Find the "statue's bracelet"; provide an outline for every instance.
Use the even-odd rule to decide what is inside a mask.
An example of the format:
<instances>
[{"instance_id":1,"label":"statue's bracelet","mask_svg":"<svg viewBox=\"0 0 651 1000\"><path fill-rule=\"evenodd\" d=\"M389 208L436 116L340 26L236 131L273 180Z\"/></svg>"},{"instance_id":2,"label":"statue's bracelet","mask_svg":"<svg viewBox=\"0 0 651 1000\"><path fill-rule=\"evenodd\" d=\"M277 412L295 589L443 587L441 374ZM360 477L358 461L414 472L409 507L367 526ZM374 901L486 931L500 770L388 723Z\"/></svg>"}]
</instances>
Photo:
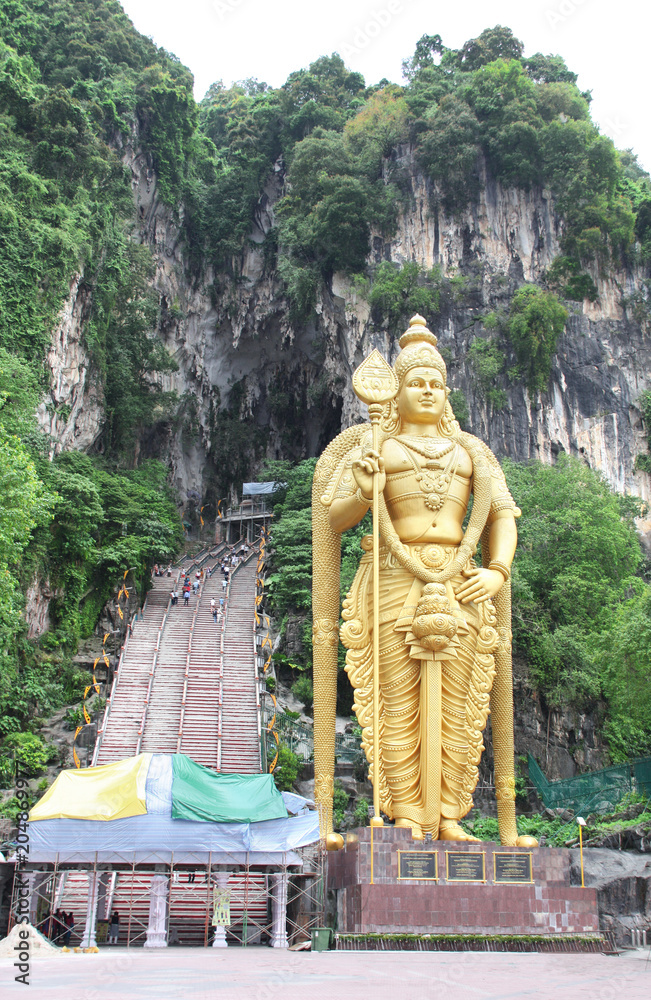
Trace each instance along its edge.
<instances>
[{"instance_id":1,"label":"statue's bracelet","mask_svg":"<svg viewBox=\"0 0 651 1000\"><path fill-rule=\"evenodd\" d=\"M373 503L372 499L367 499L363 494L360 487L358 487L354 495L357 500L362 504L368 507Z\"/></svg>"},{"instance_id":2,"label":"statue's bracelet","mask_svg":"<svg viewBox=\"0 0 651 1000\"><path fill-rule=\"evenodd\" d=\"M494 570L500 573L504 578L505 582L511 578L511 572L509 567L505 564L497 560L491 560L488 567L490 570Z\"/></svg>"}]
</instances>

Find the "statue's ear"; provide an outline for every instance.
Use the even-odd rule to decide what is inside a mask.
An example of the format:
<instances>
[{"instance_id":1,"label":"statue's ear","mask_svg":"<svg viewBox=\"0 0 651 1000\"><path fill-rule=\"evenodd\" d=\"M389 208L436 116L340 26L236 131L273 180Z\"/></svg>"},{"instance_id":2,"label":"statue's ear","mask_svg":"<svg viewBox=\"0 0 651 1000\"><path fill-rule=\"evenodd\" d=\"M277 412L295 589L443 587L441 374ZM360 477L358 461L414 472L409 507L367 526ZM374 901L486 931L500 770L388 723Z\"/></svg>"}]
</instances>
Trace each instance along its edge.
<instances>
[{"instance_id":1,"label":"statue's ear","mask_svg":"<svg viewBox=\"0 0 651 1000\"><path fill-rule=\"evenodd\" d=\"M448 398L451 392L451 389L447 386L446 387L446 395Z\"/></svg>"}]
</instances>

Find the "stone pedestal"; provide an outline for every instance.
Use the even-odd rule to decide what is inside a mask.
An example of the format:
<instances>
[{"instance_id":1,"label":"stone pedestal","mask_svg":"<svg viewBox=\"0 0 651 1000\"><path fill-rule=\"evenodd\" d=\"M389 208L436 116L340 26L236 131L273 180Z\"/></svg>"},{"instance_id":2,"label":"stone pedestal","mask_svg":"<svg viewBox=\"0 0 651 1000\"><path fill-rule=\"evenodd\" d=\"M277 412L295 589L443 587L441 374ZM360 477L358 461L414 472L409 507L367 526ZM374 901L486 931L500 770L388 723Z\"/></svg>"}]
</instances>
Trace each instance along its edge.
<instances>
[{"instance_id":1,"label":"stone pedestal","mask_svg":"<svg viewBox=\"0 0 651 1000\"><path fill-rule=\"evenodd\" d=\"M494 843L460 844L439 841L430 843L415 842L409 829L385 827L374 830L374 882L371 886L371 859L370 828L361 828L348 835L348 843L342 851L330 854L328 861L328 890L336 894L339 932L352 934L385 933L503 935L584 934L599 933L596 890L571 886L569 850L556 848L536 848L531 851L532 881L500 883L494 855L528 854L524 849L503 847ZM399 852L436 852L438 864L438 880L399 879ZM446 868L446 852L454 852L456 862L463 862L466 854L484 854L483 881L454 881ZM422 866L423 871L434 868L431 864Z\"/></svg>"},{"instance_id":2,"label":"stone pedestal","mask_svg":"<svg viewBox=\"0 0 651 1000\"><path fill-rule=\"evenodd\" d=\"M147 935L144 948L160 948L167 947L167 925L169 882L167 875L154 875L151 880L149 913Z\"/></svg>"},{"instance_id":3,"label":"stone pedestal","mask_svg":"<svg viewBox=\"0 0 651 1000\"><path fill-rule=\"evenodd\" d=\"M274 948L288 948L286 920L288 877L287 873L275 873L270 876L272 887L272 932L270 946Z\"/></svg>"}]
</instances>

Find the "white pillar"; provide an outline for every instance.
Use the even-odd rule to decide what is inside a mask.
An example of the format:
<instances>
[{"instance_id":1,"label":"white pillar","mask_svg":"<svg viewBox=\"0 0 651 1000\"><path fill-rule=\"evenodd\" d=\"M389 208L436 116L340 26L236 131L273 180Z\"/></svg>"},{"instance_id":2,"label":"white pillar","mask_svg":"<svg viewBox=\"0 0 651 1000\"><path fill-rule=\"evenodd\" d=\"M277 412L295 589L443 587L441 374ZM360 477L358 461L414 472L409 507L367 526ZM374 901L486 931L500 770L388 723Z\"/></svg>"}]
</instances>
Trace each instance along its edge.
<instances>
[{"instance_id":1,"label":"white pillar","mask_svg":"<svg viewBox=\"0 0 651 1000\"><path fill-rule=\"evenodd\" d=\"M212 945L213 948L224 948L228 947L226 936L226 928L221 925L214 926L214 935ZM231 873L227 871L219 871L214 874L218 889L228 890L228 881Z\"/></svg>"},{"instance_id":2,"label":"white pillar","mask_svg":"<svg viewBox=\"0 0 651 1000\"><path fill-rule=\"evenodd\" d=\"M97 904L99 880L100 874L96 871L88 871L88 886L87 909L84 932L80 944L81 949L93 948L97 948L96 933Z\"/></svg>"},{"instance_id":3,"label":"white pillar","mask_svg":"<svg viewBox=\"0 0 651 1000\"><path fill-rule=\"evenodd\" d=\"M167 928L168 894L169 885L167 875L154 875L151 880L149 914L147 934L144 948L158 948L167 947Z\"/></svg>"},{"instance_id":4,"label":"white pillar","mask_svg":"<svg viewBox=\"0 0 651 1000\"><path fill-rule=\"evenodd\" d=\"M272 933L270 946L274 948L288 948L286 921L288 878L287 873L275 873L270 876L272 880Z\"/></svg>"}]
</instances>

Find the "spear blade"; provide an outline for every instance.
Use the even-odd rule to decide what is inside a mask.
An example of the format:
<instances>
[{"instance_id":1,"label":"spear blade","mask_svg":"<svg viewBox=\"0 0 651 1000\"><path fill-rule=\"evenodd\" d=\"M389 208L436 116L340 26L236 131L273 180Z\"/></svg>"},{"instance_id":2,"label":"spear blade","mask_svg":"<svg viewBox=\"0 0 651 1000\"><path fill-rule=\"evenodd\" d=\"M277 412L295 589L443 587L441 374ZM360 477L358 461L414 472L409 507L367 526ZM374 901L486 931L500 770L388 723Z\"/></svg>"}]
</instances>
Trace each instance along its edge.
<instances>
[{"instance_id":1,"label":"spear blade","mask_svg":"<svg viewBox=\"0 0 651 1000\"><path fill-rule=\"evenodd\" d=\"M394 398L398 391L399 385L397 377L394 371L379 351L375 348L371 353L354 372L352 381L354 392L360 400L368 405L372 404L385 403Z\"/></svg>"}]
</instances>

